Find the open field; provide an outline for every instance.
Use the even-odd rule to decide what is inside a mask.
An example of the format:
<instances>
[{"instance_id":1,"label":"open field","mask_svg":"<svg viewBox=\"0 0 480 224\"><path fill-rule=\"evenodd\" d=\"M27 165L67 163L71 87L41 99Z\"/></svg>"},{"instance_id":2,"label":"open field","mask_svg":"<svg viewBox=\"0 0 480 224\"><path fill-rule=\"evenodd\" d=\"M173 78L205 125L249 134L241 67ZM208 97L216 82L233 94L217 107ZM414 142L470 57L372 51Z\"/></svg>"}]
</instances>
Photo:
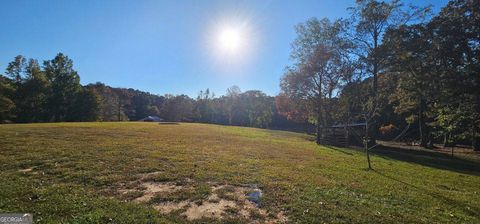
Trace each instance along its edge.
<instances>
[{"instance_id":1,"label":"open field","mask_svg":"<svg viewBox=\"0 0 480 224\"><path fill-rule=\"evenodd\" d=\"M327 223L480 223L480 172L478 162L450 158L441 155L422 153L404 155L380 149L372 158L373 170L366 170L365 156L361 151L317 146L308 135L279 131L201 124L172 123L167 124L127 122L123 123L77 123L0 125L0 212L32 212L37 223L139 223L216 222L247 223L256 222ZM255 200L255 193L262 196Z\"/></svg>"}]
</instances>

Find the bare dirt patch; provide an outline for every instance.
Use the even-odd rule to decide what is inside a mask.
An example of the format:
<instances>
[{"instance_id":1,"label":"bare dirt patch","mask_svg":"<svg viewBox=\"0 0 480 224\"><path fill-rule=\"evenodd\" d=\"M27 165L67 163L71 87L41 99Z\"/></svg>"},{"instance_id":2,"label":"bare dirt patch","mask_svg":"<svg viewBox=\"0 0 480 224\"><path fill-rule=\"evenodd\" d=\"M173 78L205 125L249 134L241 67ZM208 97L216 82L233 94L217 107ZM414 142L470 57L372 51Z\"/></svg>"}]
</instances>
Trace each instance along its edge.
<instances>
[{"instance_id":1,"label":"bare dirt patch","mask_svg":"<svg viewBox=\"0 0 480 224\"><path fill-rule=\"evenodd\" d=\"M190 203L190 207L183 213L182 214L186 216L188 220L192 220L199 219L204 217L213 218L222 218L227 208L235 208L237 204L233 201L225 200L221 199L217 202L211 202L207 201L202 203L201 205L197 205L196 203Z\"/></svg>"},{"instance_id":2,"label":"bare dirt patch","mask_svg":"<svg viewBox=\"0 0 480 224\"><path fill-rule=\"evenodd\" d=\"M34 168L36 167L28 167L30 168L20 169L17 171L20 172L24 174L30 174L34 175L39 174L44 174L43 172L35 171Z\"/></svg>"},{"instance_id":3,"label":"bare dirt patch","mask_svg":"<svg viewBox=\"0 0 480 224\"><path fill-rule=\"evenodd\" d=\"M159 182L161 183L153 182L143 182L145 183L141 183L138 189L128 189L120 190L120 193L125 194L130 193L136 191L142 191L143 195L134 199L134 201L139 202L147 202L151 200L157 193L168 193L177 191L182 189L183 187L184 186L179 186L174 183L170 182Z\"/></svg>"},{"instance_id":4,"label":"bare dirt patch","mask_svg":"<svg viewBox=\"0 0 480 224\"><path fill-rule=\"evenodd\" d=\"M190 204L190 203L186 201L183 201L179 202L166 202L157 204L153 206L156 210L160 212L165 214L170 213L174 211L179 210L185 207Z\"/></svg>"},{"instance_id":5,"label":"bare dirt patch","mask_svg":"<svg viewBox=\"0 0 480 224\"><path fill-rule=\"evenodd\" d=\"M226 218L238 218L243 220L247 220L251 223L283 223L289 221L283 212L277 212L269 211L261 207L262 190L255 185L233 186L235 185L220 185L212 182L201 184L191 180L187 181L182 180L177 183L173 181L157 182L141 182L144 178L156 174L145 174L141 180L136 182L137 186L132 189L122 189L118 191L122 194L131 194L138 197L129 198L134 202L151 204L155 209L164 214L166 214L183 209L182 215L188 220L195 220L203 218L223 219ZM137 195L132 193L139 193ZM187 197L184 196L188 193Z\"/></svg>"},{"instance_id":6,"label":"bare dirt patch","mask_svg":"<svg viewBox=\"0 0 480 224\"><path fill-rule=\"evenodd\" d=\"M32 172L33 171L33 167L30 168L20 169L17 171L24 173Z\"/></svg>"},{"instance_id":7,"label":"bare dirt patch","mask_svg":"<svg viewBox=\"0 0 480 224\"><path fill-rule=\"evenodd\" d=\"M253 223L284 223L288 221L288 219L282 211L277 213L261 208L261 202L262 190L255 185L238 186L226 185L213 186L213 195L219 194L221 198L228 198L236 202L235 206L232 207L237 210L236 215L248 220Z\"/></svg>"},{"instance_id":8,"label":"bare dirt patch","mask_svg":"<svg viewBox=\"0 0 480 224\"><path fill-rule=\"evenodd\" d=\"M141 173L140 177L142 180L144 179L147 179L163 173L162 171L156 171L154 172L142 174Z\"/></svg>"}]
</instances>

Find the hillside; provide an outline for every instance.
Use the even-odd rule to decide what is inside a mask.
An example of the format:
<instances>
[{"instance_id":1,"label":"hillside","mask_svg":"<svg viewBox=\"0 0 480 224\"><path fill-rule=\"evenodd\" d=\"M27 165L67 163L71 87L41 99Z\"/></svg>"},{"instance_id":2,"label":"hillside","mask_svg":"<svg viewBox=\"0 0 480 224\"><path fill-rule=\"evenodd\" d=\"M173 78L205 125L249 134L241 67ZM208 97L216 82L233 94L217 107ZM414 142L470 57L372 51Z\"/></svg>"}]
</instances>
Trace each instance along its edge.
<instances>
[{"instance_id":1,"label":"hillside","mask_svg":"<svg viewBox=\"0 0 480 224\"><path fill-rule=\"evenodd\" d=\"M107 222L122 223L227 221L245 223L253 222L346 223L480 223L480 171L477 164L462 160L431 157L425 155L396 157L382 151L372 156L373 170L366 170L365 154L357 150L317 146L311 136L289 132L239 127L186 123L152 123L120 122L116 123L73 123L0 125L0 179L0 212L31 212L38 223L60 222L75 223Z\"/></svg>"}]
</instances>

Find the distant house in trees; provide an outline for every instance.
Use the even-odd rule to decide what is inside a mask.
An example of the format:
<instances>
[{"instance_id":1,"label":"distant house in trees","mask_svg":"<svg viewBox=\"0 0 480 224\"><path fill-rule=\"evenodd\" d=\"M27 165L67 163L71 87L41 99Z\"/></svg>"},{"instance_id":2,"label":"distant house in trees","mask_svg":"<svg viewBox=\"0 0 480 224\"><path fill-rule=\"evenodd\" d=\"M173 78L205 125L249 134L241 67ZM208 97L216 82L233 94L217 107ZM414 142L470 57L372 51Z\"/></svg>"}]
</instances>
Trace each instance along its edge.
<instances>
[{"instance_id":1,"label":"distant house in trees","mask_svg":"<svg viewBox=\"0 0 480 224\"><path fill-rule=\"evenodd\" d=\"M148 116L138 121L151 122L160 122L165 120L157 116Z\"/></svg>"}]
</instances>

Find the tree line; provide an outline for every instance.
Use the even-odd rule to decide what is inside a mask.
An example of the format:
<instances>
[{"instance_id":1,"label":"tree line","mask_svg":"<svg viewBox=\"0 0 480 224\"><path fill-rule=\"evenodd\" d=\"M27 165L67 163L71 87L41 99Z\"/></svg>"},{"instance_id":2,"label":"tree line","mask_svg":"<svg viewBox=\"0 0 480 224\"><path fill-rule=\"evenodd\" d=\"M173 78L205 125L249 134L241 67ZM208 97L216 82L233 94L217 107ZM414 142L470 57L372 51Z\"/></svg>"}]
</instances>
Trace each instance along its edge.
<instances>
[{"instance_id":1,"label":"tree line","mask_svg":"<svg viewBox=\"0 0 480 224\"><path fill-rule=\"evenodd\" d=\"M34 59L28 59L20 55L15 57L13 61L8 64L5 75L0 75L0 121L21 123L38 122L102 121L137 121L148 116L158 116L167 121L199 122L257 127L265 128L270 127L285 127L292 123L278 113L275 106L275 98L257 90L251 90L243 92L236 85L229 88L224 96L217 97L208 89L201 91L195 99L185 95L174 95L168 94L161 96L129 88L113 88L100 82L81 86L79 74L73 69L73 61L60 52L54 59L43 62L42 66Z\"/></svg>"},{"instance_id":2,"label":"tree line","mask_svg":"<svg viewBox=\"0 0 480 224\"><path fill-rule=\"evenodd\" d=\"M8 66L4 75L0 76L0 121L25 122L97 121L115 121L138 120L150 115L156 115L168 121L185 121L248 126L266 128L308 128L314 125L316 129L317 142L322 144L322 136L328 127L339 124L368 123L367 132L372 142L378 139L390 139L400 133L406 126L411 128L406 137L416 140L422 146L431 148L434 142L446 145L471 144L473 148L480 149L480 2L475 0L452 0L434 16L429 7L419 7L404 4L400 1L357 0L355 6L348 8L351 16L334 20L313 18L296 26L297 37L292 44L291 56L293 63L286 68L280 82L281 93L274 97L257 90L242 91L236 86L230 87L224 95L217 97L207 89L194 98L184 95L156 95L134 89L114 88L101 83L80 86L78 73L74 70L72 60L60 53L52 60L46 60L41 67L37 60L17 56Z\"/></svg>"}]
</instances>

